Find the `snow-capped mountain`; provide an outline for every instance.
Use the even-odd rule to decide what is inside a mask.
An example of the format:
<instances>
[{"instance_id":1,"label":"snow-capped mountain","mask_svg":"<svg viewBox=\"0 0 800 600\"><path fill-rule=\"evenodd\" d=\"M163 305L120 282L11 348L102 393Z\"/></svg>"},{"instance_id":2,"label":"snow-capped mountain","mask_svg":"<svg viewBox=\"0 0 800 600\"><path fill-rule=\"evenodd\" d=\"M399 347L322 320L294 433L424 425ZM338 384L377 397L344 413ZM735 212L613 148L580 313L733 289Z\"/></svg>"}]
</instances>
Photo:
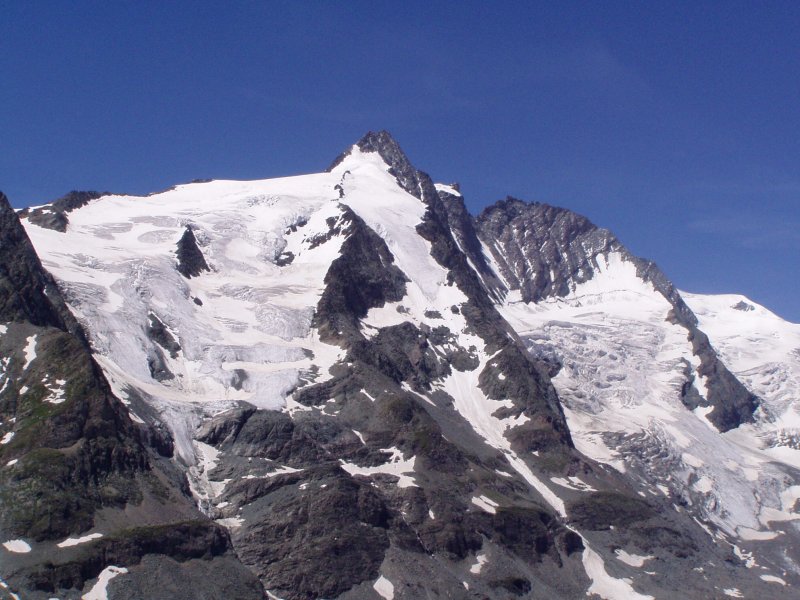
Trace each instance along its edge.
<instances>
[{"instance_id":1,"label":"snow-capped mountain","mask_svg":"<svg viewBox=\"0 0 800 600\"><path fill-rule=\"evenodd\" d=\"M653 263L634 257L612 234L571 211L507 198L472 217L457 186L437 184L413 166L388 133L369 133L320 173L267 181L197 181L145 197L80 192L16 214L4 203L0 233L1 465L0 521L2 594L48 597L186 597L182 581L192 580L196 597L347 598L655 598L794 597L799 582L800 417L797 406L800 371L800 329L740 296L704 296L679 292ZM93 449L99 422L105 457L133 453L127 460L80 459L86 476L73 478L75 448ZM55 457L61 483L52 490L41 456ZM91 395L76 383L76 359L91 373ZM78 414L89 424L68 435L43 435L69 427Z\"/></svg>"}]
</instances>

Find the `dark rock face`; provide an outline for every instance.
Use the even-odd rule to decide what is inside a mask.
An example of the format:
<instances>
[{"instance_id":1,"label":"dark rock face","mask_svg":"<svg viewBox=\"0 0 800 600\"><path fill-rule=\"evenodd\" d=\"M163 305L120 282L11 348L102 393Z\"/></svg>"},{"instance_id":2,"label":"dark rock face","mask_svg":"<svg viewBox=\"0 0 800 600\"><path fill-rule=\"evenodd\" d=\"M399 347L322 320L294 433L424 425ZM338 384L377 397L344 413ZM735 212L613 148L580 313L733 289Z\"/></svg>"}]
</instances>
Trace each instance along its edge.
<instances>
[{"instance_id":1,"label":"dark rock face","mask_svg":"<svg viewBox=\"0 0 800 600\"><path fill-rule=\"evenodd\" d=\"M323 389L324 407L332 400L338 408L335 415L316 411L289 414L255 410L247 405L218 416L202 428L199 439L220 449L226 458L210 475L214 480L231 479L214 510L221 516L236 514L244 521L231 532L238 555L258 574L268 591L282 598L340 597L375 581L385 560L394 555L407 569L417 569L416 561L427 561L432 556L457 563L491 544L544 572L567 564L582 547L548 510L526 497L526 506L501 508L493 516L466 502L479 480L485 485L499 477L487 465L471 456L466 448L446 441L439 426L415 396L393 387L370 368L358 367L331 386L320 384L312 388ZM395 447L406 456L415 456L414 478L419 486L399 487L393 475L352 476L339 467L342 462L370 467L387 463L386 447ZM501 498L524 495L524 487L512 486L503 480L496 482ZM279 475L252 476L255 463L269 472L282 464L294 470ZM237 477L243 466L250 471L249 478ZM360 390L367 388L376 400L368 400ZM534 577L527 572L516 572L517 577ZM361 440L352 434L360 430Z\"/></svg>"},{"instance_id":2,"label":"dark rock face","mask_svg":"<svg viewBox=\"0 0 800 600\"><path fill-rule=\"evenodd\" d=\"M460 309L469 325L487 344L487 351L498 356L493 366L488 366L480 378L481 389L491 398L513 400L516 409L506 416L527 415L530 421L515 428L510 435L515 449L533 450L546 449L562 455L562 460L568 462L573 447L565 417L548 374L548 366L535 360L526 350L514 331L500 315L490 294L491 288L486 286L476 270L471 267L466 254L460 249L453 236L454 227L450 222L451 215L455 215L457 224L461 211L453 207L448 210L427 175L420 173L418 177L428 209L422 222L417 228L418 233L431 243L433 257L450 272L453 282L469 299ZM462 233L462 239L477 252L477 242L470 237L469 229L462 223L454 228ZM504 365L508 378L498 385L491 373L503 371ZM492 389L493 380L502 390ZM455 204L452 196L449 204Z\"/></svg>"},{"instance_id":3,"label":"dark rock face","mask_svg":"<svg viewBox=\"0 0 800 600\"><path fill-rule=\"evenodd\" d=\"M755 307L752 305L743 301L740 301L731 307L734 309L744 312L747 312L755 310Z\"/></svg>"},{"instance_id":4,"label":"dark rock face","mask_svg":"<svg viewBox=\"0 0 800 600\"><path fill-rule=\"evenodd\" d=\"M147 336L168 352L173 359L177 357L177 353L182 349L177 340L169 331L164 324L156 315L151 313L149 316L150 324L147 330Z\"/></svg>"},{"instance_id":5,"label":"dark rock face","mask_svg":"<svg viewBox=\"0 0 800 600\"><path fill-rule=\"evenodd\" d=\"M84 346L73 337L57 330L36 330L25 328L26 332L37 336L37 358L24 373L16 371L20 387L8 389L0 398L0 408L6 417L14 417L14 439L2 449L3 457L20 456L19 464L7 475L4 491L16 500L4 505L0 515L0 525L4 530L39 540L53 539L92 527L94 512L105 505L121 506L142 496L139 482L135 481L138 475L146 475L150 469L149 459L133 424L111 397L106 383ZM47 400L49 389L37 381L55 381L64 380L64 402L53 404ZM22 394L22 384L28 384L29 390ZM4 351L9 350L3 338Z\"/></svg>"},{"instance_id":6,"label":"dark rock face","mask_svg":"<svg viewBox=\"0 0 800 600\"><path fill-rule=\"evenodd\" d=\"M547 297L568 295L570 283L581 283L591 279L597 266L597 256L622 247L607 230L599 229L586 218L570 211L538 203L527 204L512 197L484 209L477 219L478 236L486 243L511 289L520 289L523 302L537 302Z\"/></svg>"},{"instance_id":7,"label":"dark rock face","mask_svg":"<svg viewBox=\"0 0 800 600\"><path fill-rule=\"evenodd\" d=\"M347 207L343 207L340 229L331 232L346 235L339 257L333 261L324 281L326 287L319 302L313 323L320 331L320 338L333 344L343 340L353 340L362 337L358 331L360 319L366 316L369 309L382 306L387 302L400 300L405 294L405 284L408 279L394 264L394 258L383 240Z\"/></svg>"},{"instance_id":8,"label":"dark rock face","mask_svg":"<svg viewBox=\"0 0 800 600\"><path fill-rule=\"evenodd\" d=\"M244 407L219 416L200 431L200 439L224 450L227 455L272 462L294 467L296 472L265 478L241 479L225 488L224 499L230 506L243 506L246 525L234 531L234 540L239 555L275 594L287 598L334 597L363 581L376 579L385 552L389 545L389 529L398 516L390 511L379 493L367 483L350 478L331 457L331 446L344 431L337 422L294 421L289 415ZM233 463L224 469L236 468Z\"/></svg>"},{"instance_id":9,"label":"dark rock face","mask_svg":"<svg viewBox=\"0 0 800 600\"><path fill-rule=\"evenodd\" d=\"M67 215L70 212L87 204L91 201L110 194L109 192L84 191L72 191L48 205L32 209L25 209L20 213L20 217L26 217L36 225L65 233L69 222Z\"/></svg>"},{"instance_id":10,"label":"dark rock face","mask_svg":"<svg viewBox=\"0 0 800 600\"><path fill-rule=\"evenodd\" d=\"M82 337L83 333L69 311L51 276L45 272L17 216L5 195L0 192L0 276L0 322L28 322L36 326L57 328Z\"/></svg>"},{"instance_id":11,"label":"dark rock face","mask_svg":"<svg viewBox=\"0 0 800 600\"><path fill-rule=\"evenodd\" d=\"M718 358L705 333L694 326L689 328L689 338L692 343L695 354L702 359L698 374L707 378L707 405L715 407L706 417L722 432L728 431L753 420L753 416L759 405L759 399L747 390L744 386L727 368ZM684 401L688 408L693 409L691 402Z\"/></svg>"},{"instance_id":12,"label":"dark rock face","mask_svg":"<svg viewBox=\"0 0 800 600\"><path fill-rule=\"evenodd\" d=\"M1 374L4 384L0 388L0 433L6 440L0 450L0 539L25 539L34 547L29 554L5 555L0 563L0 575L11 590L23 597L77 597L107 565L128 567L133 575L147 579L146 572L158 572L156 565L143 566L143 557L150 555L183 563L193 561L182 573L205 578L208 590L232 589L242 598L260 598L264 595L258 581L235 559L227 533L198 512L174 466L161 460L144 442L161 439L157 432L143 432L131 419L93 359L82 330L67 309L58 287L43 269L17 217L4 196L0 195L0 321L8 324L0 339ZM104 538L69 549L56 548L55 543L69 536L77 537L94 528L104 531ZM229 570L221 575L209 565L216 560Z\"/></svg>"},{"instance_id":13,"label":"dark rock face","mask_svg":"<svg viewBox=\"0 0 800 600\"><path fill-rule=\"evenodd\" d=\"M203 255L197 244L196 238L191 228L187 226L182 236L177 245L177 249L176 253L178 261L177 269L184 277L189 278L198 276L204 271L210 271Z\"/></svg>"},{"instance_id":14,"label":"dark rock face","mask_svg":"<svg viewBox=\"0 0 800 600\"><path fill-rule=\"evenodd\" d=\"M389 543L388 529L389 525L388 512L379 494L366 483L342 476L333 477L310 493L287 493L283 488L271 489L259 498L274 514L271 518L253 526L237 541L244 562L253 565L266 587L288 598L336 597L362 581L375 579Z\"/></svg>"},{"instance_id":15,"label":"dark rock face","mask_svg":"<svg viewBox=\"0 0 800 600\"><path fill-rule=\"evenodd\" d=\"M497 300L501 299L505 287L488 264L475 227L475 219L467 210L462 197L453 195L440 190L438 194L447 213L447 220L453 236L458 243L462 251L471 262L493 299Z\"/></svg>"},{"instance_id":16,"label":"dark rock face","mask_svg":"<svg viewBox=\"0 0 800 600\"><path fill-rule=\"evenodd\" d=\"M592 531L601 530L607 530L613 527L628 527L634 523L645 520L656 515L655 510L645 502L640 499L613 492L597 492L586 495L571 505L570 510L571 520L583 529Z\"/></svg>"},{"instance_id":17,"label":"dark rock face","mask_svg":"<svg viewBox=\"0 0 800 600\"><path fill-rule=\"evenodd\" d=\"M166 555L178 562L183 562L193 559L210 560L214 557L226 554L230 549L230 542L226 531L221 527L206 520L156 526L125 529L111 536L105 537L76 551L73 559L67 562L60 562L49 569L32 568L24 569L17 576L26 583L28 589L52 593L65 589L82 589L87 581L96 577L107 564L135 566L148 554ZM253 579L247 582L252 587Z\"/></svg>"}]
</instances>

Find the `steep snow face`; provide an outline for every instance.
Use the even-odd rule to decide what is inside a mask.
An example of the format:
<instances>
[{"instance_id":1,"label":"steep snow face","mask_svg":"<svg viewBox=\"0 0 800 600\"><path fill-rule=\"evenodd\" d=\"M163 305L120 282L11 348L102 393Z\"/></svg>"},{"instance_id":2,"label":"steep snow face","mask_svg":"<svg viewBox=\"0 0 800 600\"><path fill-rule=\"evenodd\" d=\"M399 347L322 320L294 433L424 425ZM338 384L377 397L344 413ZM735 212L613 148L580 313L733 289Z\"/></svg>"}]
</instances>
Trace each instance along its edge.
<instances>
[{"instance_id":1,"label":"steep snow face","mask_svg":"<svg viewBox=\"0 0 800 600\"><path fill-rule=\"evenodd\" d=\"M524 339L531 353L561 365L554 380L577 448L587 456L610 465L642 484L643 495L666 495L705 522L716 524L722 535L747 540L778 538L788 521L800 518L792 509L797 475L773 460L784 460L790 449L764 449L763 437L770 435L765 416L754 425L721 434L704 418L709 409L688 410L681 400L683 387L690 385L704 398L706 392L704 380L696 373L700 361L693 355L686 328L666 320L672 305L648 283L637 277L635 265L614 252L598 257L598 267L590 280L573 286L569 296L525 304L514 291L499 309ZM689 302L698 306L701 323L737 373L741 367L754 368L762 375L779 371L772 362L760 367L751 364L759 350L746 350L752 339L770 347L766 361L779 360L788 381L797 373L792 366L796 329L776 323L774 315L733 310L731 316L719 309L715 300L690 295ZM788 387L765 407L789 430L798 417L791 406L796 387ZM757 320L750 326L740 325L736 318ZM769 391L753 385L753 392Z\"/></svg>"},{"instance_id":2,"label":"steep snow face","mask_svg":"<svg viewBox=\"0 0 800 600\"><path fill-rule=\"evenodd\" d=\"M45 267L57 278L74 313L87 325L94 351L118 395L137 413L144 409L132 401L141 397L171 427L180 457L189 464L194 461L190 435L204 414L213 414L242 399L262 408L282 408L286 394L302 377L324 376L340 350L319 342L311 328L311 320L330 262L337 257L343 237L334 233L343 211L334 188L342 175L327 173L289 178L247 182L221 181L184 185L150 197L106 196L70 213L66 234L24 222ZM176 244L188 226L192 229L211 271L186 280L176 269ZM154 322L162 324L160 335L153 335Z\"/></svg>"},{"instance_id":3,"label":"steep snow face","mask_svg":"<svg viewBox=\"0 0 800 600\"><path fill-rule=\"evenodd\" d=\"M398 266L410 280L410 285L422 295L415 298L423 308L437 298L446 284L447 271L438 264L431 255L430 244L417 234L416 227L422 222L426 209L424 203L400 187L394 177L387 172L389 168L377 152L362 152L356 145L351 152L331 173L341 177L342 203L353 209L386 243Z\"/></svg>"},{"instance_id":4,"label":"steep snow face","mask_svg":"<svg viewBox=\"0 0 800 600\"><path fill-rule=\"evenodd\" d=\"M700 326L731 370L756 394L764 400L761 417L768 420L778 421L785 415L788 420L785 426L797 428L800 424L792 405L800 397L800 325L788 322L744 296L731 294L719 295L703 295L680 292L698 318Z\"/></svg>"},{"instance_id":5,"label":"steep snow face","mask_svg":"<svg viewBox=\"0 0 800 600\"><path fill-rule=\"evenodd\" d=\"M761 408L756 415L756 423L741 428L740 435L744 435L772 458L800 469L800 324L787 322L765 308L741 295L701 295L682 292L683 297L698 317L700 325L728 366L748 388L762 399Z\"/></svg>"},{"instance_id":6,"label":"steep snow face","mask_svg":"<svg viewBox=\"0 0 800 600\"><path fill-rule=\"evenodd\" d=\"M468 333L466 320L459 310L468 297L456 286L448 282L448 271L431 256L431 244L417 233L416 228L423 220L426 210L425 203L399 186L378 153L374 152L363 153L356 145L345 159L334 168L333 173L341 175L342 203L348 206L366 222L368 226L381 236L395 259L395 264L408 278L405 297L399 302L388 303L381 307L371 309L362 323L362 332L368 337L374 335L380 328L410 322L418 326L436 327L443 325L449 328L461 348L483 348L483 342L476 334Z\"/></svg>"}]
</instances>

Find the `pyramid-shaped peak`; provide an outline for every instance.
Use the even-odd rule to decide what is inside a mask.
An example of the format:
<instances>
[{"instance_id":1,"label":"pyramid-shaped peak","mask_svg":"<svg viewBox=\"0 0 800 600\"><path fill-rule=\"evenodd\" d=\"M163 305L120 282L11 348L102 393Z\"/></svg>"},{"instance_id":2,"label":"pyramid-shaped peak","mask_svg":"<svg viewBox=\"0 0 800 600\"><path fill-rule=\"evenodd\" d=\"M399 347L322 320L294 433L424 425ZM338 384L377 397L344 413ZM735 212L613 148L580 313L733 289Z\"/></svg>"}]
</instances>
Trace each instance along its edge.
<instances>
[{"instance_id":1,"label":"pyramid-shaped peak","mask_svg":"<svg viewBox=\"0 0 800 600\"><path fill-rule=\"evenodd\" d=\"M416 196L421 196L419 180L420 174L412 164L397 142L389 132L385 130L376 132L370 131L363 136L352 146L338 157L327 170L331 171L334 169L350 156L355 148L364 153L376 152L390 169L391 173L396 177L399 184L410 193Z\"/></svg>"}]
</instances>

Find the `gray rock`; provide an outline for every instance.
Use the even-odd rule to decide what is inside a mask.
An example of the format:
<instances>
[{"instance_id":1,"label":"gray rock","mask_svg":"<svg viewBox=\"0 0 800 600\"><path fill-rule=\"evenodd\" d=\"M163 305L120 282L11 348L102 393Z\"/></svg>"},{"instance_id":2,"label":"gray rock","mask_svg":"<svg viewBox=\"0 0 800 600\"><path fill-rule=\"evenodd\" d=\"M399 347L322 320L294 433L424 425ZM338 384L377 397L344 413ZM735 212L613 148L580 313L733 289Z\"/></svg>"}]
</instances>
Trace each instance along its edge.
<instances>
[{"instance_id":1,"label":"gray rock","mask_svg":"<svg viewBox=\"0 0 800 600\"><path fill-rule=\"evenodd\" d=\"M187 226L181 238L177 244L176 254L178 261L177 269L184 277L189 278L195 277L199 275L204 271L211 271L202 253L198 246L196 238L191 228Z\"/></svg>"}]
</instances>

